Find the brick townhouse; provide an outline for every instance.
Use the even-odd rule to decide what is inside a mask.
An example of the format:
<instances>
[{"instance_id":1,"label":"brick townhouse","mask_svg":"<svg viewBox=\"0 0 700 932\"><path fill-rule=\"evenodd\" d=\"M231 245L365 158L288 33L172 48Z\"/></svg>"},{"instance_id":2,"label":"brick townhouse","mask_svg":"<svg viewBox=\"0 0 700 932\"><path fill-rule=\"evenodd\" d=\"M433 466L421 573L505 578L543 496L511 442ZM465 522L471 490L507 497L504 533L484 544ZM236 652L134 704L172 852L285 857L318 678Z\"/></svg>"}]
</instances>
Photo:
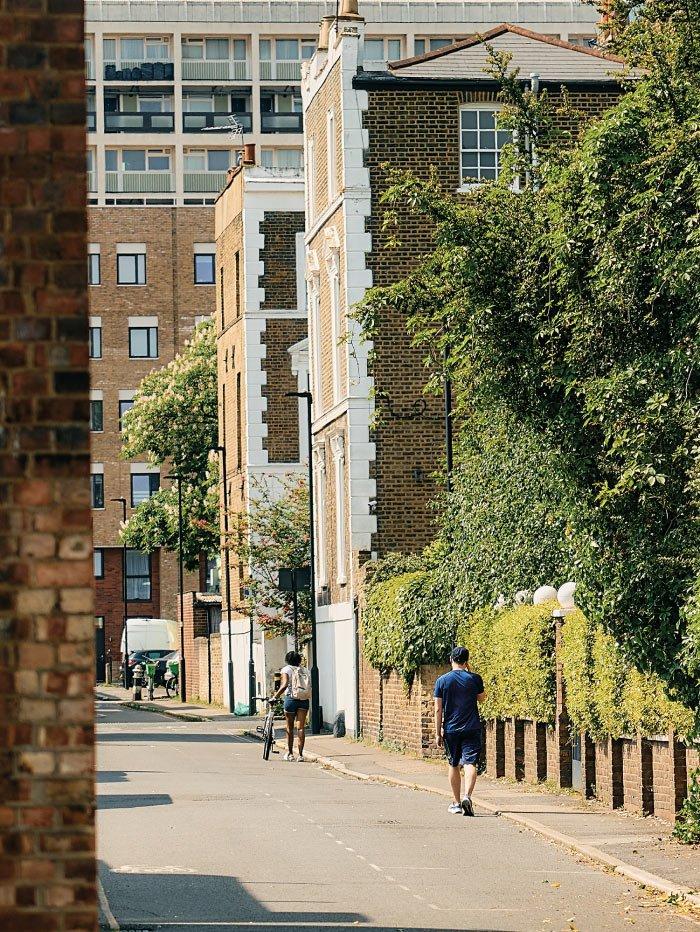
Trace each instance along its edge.
<instances>
[{"instance_id":1,"label":"brick townhouse","mask_svg":"<svg viewBox=\"0 0 700 932\"><path fill-rule=\"evenodd\" d=\"M402 216L401 247L388 249L380 200L387 183L385 163L426 176L433 166L445 191L466 194L474 184L497 177L499 150L507 134L495 132L498 87L487 71L486 43L510 54L524 81L534 72L555 101L565 86L575 107L587 115L599 114L620 95L613 72L622 70L622 63L599 52L506 24L442 49L377 68L363 60L365 25L354 0L345 0L338 19L325 19L318 51L306 69L303 85L307 179L306 253L310 328L310 366L314 399L313 445L318 521L316 528L320 691L326 721L342 708L351 729L359 724L359 687L356 618L359 566L393 551L418 552L434 536L430 507L438 489L432 476L444 460L442 400L423 395L426 378L421 351L413 348L400 313L383 312L372 347L363 338L359 323L348 315L371 285L388 285L402 278L431 246L430 231L423 221Z\"/></svg>"},{"instance_id":2,"label":"brick townhouse","mask_svg":"<svg viewBox=\"0 0 700 932\"><path fill-rule=\"evenodd\" d=\"M300 85L302 65L315 50L318 16L335 10L334 2L269 0L262 12L258 5L242 2L189 3L172 0L88 0L85 6L85 80L87 99L87 190L90 236L91 360L95 544L97 676L101 678L105 653L117 659L122 621L122 561L118 533L122 504L111 500L124 497L129 509L157 488L163 477L143 464L120 462L120 413L127 409L143 374L168 362L182 347L196 319L214 311L212 272L215 200L243 142L256 144L261 167L301 170L303 143ZM408 21L397 20L394 0L369 0L364 6L369 24L364 54L382 68L386 60L445 46L504 15L503 4L481 0L439 0L435 4L411 3ZM127 572L128 615L175 616L177 576L175 555L158 551L150 556L130 551ZM551 0L504 8L523 23L582 44L592 42L596 12L584 3ZM207 580L188 575L185 590L204 588ZM230 120L243 131L231 137Z\"/></svg>"},{"instance_id":3,"label":"brick townhouse","mask_svg":"<svg viewBox=\"0 0 700 932\"><path fill-rule=\"evenodd\" d=\"M304 267L304 180L300 170L267 168L257 163L255 144L248 144L242 165L230 172L228 183L215 204L217 283L217 331L220 426L219 435L226 452L226 488L221 490L222 534L237 527L237 516L245 515L263 487L279 491L286 477L306 473L307 451L306 402L287 397L286 392L308 390L308 351ZM248 667L250 644L250 618L239 608L248 570L234 549L223 549L221 583L223 602L221 637L224 666L228 665L228 636L229 602L227 598L226 563L229 559L231 624L235 703L249 704ZM282 665L288 639L265 639L254 623L253 646L257 682L264 691L267 677ZM225 676L225 700L228 704L228 684Z\"/></svg>"}]
</instances>

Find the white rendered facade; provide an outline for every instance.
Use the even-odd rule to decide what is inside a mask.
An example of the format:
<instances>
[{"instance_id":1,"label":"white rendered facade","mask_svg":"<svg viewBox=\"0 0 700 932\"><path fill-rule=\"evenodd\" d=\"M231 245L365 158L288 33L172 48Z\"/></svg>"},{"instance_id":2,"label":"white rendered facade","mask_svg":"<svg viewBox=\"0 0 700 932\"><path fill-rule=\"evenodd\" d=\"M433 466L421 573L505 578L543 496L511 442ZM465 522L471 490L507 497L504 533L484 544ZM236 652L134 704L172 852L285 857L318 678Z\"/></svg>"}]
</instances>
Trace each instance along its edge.
<instances>
[{"instance_id":1,"label":"white rendered facade","mask_svg":"<svg viewBox=\"0 0 700 932\"><path fill-rule=\"evenodd\" d=\"M255 143L263 166L298 170L302 164L301 65L315 50L320 17L335 12L335 2L258 2L254 0L192 2L176 0L86 0L86 69L89 99L88 118L89 199L91 204L171 205L211 204L225 182L225 169L233 165L242 141ZM432 3L395 0L375 0L359 5L366 22L364 65L370 71L373 63L422 53L437 45L507 21L572 41L584 42L593 37L597 11L580 3L557 0L506 3L441 0ZM226 129L230 114L243 129L243 139Z\"/></svg>"}]
</instances>

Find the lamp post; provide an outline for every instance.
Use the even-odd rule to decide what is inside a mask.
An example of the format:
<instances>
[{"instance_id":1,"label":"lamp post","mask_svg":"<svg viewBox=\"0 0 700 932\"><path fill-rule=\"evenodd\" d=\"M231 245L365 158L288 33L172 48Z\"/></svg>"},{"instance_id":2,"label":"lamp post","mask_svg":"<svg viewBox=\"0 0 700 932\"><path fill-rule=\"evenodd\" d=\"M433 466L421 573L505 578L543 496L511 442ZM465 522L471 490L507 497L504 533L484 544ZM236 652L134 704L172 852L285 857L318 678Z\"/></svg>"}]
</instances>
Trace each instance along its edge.
<instances>
[{"instance_id":1,"label":"lamp post","mask_svg":"<svg viewBox=\"0 0 700 932\"><path fill-rule=\"evenodd\" d=\"M230 569L230 562L228 549L229 537L229 520L226 451L225 446L220 445L215 448L221 454L221 463L223 487L224 531L225 545L224 549L225 559L225 585L227 608L228 645L228 666L227 670L228 680L229 710L232 715L235 711L234 692L234 672L232 654L232 631Z\"/></svg>"},{"instance_id":2,"label":"lamp post","mask_svg":"<svg viewBox=\"0 0 700 932\"><path fill-rule=\"evenodd\" d=\"M126 580L127 558L127 547L125 542L122 548L122 587L123 609L124 654L123 669L123 685L125 689L129 689L128 676L129 659L128 646L128 630L127 619L128 615L127 604L127 584ZM127 500L123 497L113 498L110 501L121 503L122 507L123 523L126 526L127 518Z\"/></svg>"},{"instance_id":3,"label":"lamp post","mask_svg":"<svg viewBox=\"0 0 700 932\"><path fill-rule=\"evenodd\" d=\"M170 480L177 480L178 488L178 540L179 584L179 616L180 638L180 698L183 703L187 702L186 679L186 670L184 644L184 577L183 554L183 518L181 477L175 473L164 477Z\"/></svg>"},{"instance_id":4,"label":"lamp post","mask_svg":"<svg viewBox=\"0 0 700 932\"><path fill-rule=\"evenodd\" d=\"M319 734L321 730L319 694L319 674L317 660L316 596L315 591L314 496L312 446L313 442L312 429L312 393L309 391L285 392L286 397L295 397L306 400L307 406L308 467L309 499L309 549L310 571L310 616L311 638L311 684L312 688L311 705L311 734Z\"/></svg>"}]
</instances>

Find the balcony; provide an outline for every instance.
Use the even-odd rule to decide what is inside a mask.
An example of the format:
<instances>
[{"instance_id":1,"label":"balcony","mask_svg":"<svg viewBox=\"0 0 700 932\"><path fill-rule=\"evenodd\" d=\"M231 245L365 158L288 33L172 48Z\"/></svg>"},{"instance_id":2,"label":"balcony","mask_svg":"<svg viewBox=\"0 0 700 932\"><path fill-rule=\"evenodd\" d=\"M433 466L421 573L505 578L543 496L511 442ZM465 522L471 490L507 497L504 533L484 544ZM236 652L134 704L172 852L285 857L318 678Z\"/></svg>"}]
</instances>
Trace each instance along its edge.
<instances>
[{"instance_id":1,"label":"balcony","mask_svg":"<svg viewBox=\"0 0 700 932\"><path fill-rule=\"evenodd\" d=\"M244 60L217 60L183 59L182 64L182 80L214 80L218 81L233 80L249 80L248 63Z\"/></svg>"},{"instance_id":2,"label":"balcony","mask_svg":"<svg viewBox=\"0 0 700 932\"><path fill-rule=\"evenodd\" d=\"M174 65L172 61L154 61L122 60L118 62L112 61L104 63L104 79L108 81L174 81Z\"/></svg>"},{"instance_id":3,"label":"balcony","mask_svg":"<svg viewBox=\"0 0 700 932\"><path fill-rule=\"evenodd\" d=\"M227 176L227 172L215 172L202 171L198 172L184 172L184 191L187 193L218 193L225 185Z\"/></svg>"},{"instance_id":4,"label":"balcony","mask_svg":"<svg viewBox=\"0 0 700 932\"><path fill-rule=\"evenodd\" d=\"M225 129L231 129L230 117L234 117L241 126L244 132L252 132L252 113L186 112L183 115L183 132L198 132L204 129L220 128Z\"/></svg>"},{"instance_id":5,"label":"balcony","mask_svg":"<svg viewBox=\"0 0 700 932\"><path fill-rule=\"evenodd\" d=\"M105 120L105 132L110 133L124 132L129 133L166 133L174 131L174 113L170 112L159 113L155 112L106 112L104 116Z\"/></svg>"},{"instance_id":6,"label":"balcony","mask_svg":"<svg viewBox=\"0 0 700 932\"><path fill-rule=\"evenodd\" d=\"M303 132L303 115L300 113L281 113L263 112L261 115L261 129L263 133L299 133Z\"/></svg>"},{"instance_id":7,"label":"balcony","mask_svg":"<svg viewBox=\"0 0 700 932\"><path fill-rule=\"evenodd\" d=\"M168 171L106 171L105 176L105 189L107 193L157 193L170 192L174 191L173 174Z\"/></svg>"},{"instance_id":8,"label":"balcony","mask_svg":"<svg viewBox=\"0 0 700 932\"><path fill-rule=\"evenodd\" d=\"M88 132L96 132L96 112L89 109L86 113L86 128Z\"/></svg>"},{"instance_id":9,"label":"balcony","mask_svg":"<svg viewBox=\"0 0 700 932\"><path fill-rule=\"evenodd\" d=\"M260 61L260 80L272 80L293 81L297 82L301 80L301 61Z\"/></svg>"}]
</instances>

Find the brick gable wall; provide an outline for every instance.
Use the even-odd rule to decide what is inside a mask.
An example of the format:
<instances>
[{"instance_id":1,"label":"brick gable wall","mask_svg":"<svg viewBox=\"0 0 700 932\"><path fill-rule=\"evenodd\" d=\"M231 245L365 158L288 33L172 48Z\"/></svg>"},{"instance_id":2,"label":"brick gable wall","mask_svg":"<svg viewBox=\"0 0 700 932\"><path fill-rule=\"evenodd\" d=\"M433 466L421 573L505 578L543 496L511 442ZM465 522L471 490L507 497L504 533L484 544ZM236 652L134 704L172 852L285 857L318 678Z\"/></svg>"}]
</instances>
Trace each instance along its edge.
<instances>
[{"instance_id":1,"label":"brick gable wall","mask_svg":"<svg viewBox=\"0 0 700 932\"><path fill-rule=\"evenodd\" d=\"M0 3L0 540L0 927L8 932L94 930L96 923L94 844L93 724L94 632L89 484L85 119L82 3L71 0L58 4L23 1Z\"/></svg>"},{"instance_id":2,"label":"brick gable wall","mask_svg":"<svg viewBox=\"0 0 700 932\"><path fill-rule=\"evenodd\" d=\"M264 419L268 429L264 444L270 463L290 463L299 461L299 428L298 407L295 399L285 397L285 392L297 391L297 378L292 372L289 348L307 336L307 324L305 319L269 319L266 323L264 335L265 348L264 369L267 375L267 380L262 392L267 401L267 408Z\"/></svg>"},{"instance_id":3,"label":"brick gable wall","mask_svg":"<svg viewBox=\"0 0 700 932\"><path fill-rule=\"evenodd\" d=\"M296 234L304 231L305 218L303 211L277 211L266 213L260 225L260 232L264 238L264 244L259 256L264 266L264 272L259 279L259 287L263 288L265 295L262 309L298 309L297 278Z\"/></svg>"}]
</instances>

